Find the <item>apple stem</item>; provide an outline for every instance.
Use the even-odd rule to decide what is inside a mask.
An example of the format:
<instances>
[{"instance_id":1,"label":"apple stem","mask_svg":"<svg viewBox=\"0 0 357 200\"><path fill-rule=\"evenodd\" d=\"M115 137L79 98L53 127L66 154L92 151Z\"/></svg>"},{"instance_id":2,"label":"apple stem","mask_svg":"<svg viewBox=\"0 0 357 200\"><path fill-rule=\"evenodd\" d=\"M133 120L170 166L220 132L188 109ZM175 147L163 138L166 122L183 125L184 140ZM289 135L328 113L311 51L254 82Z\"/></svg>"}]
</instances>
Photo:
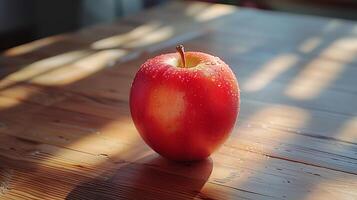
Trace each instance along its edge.
<instances>
[{"instance_id":1,"label":"apple stem","mask_svg":"<svg viewBox=\"0 0 357 200\"><path fill-rule=\"evenodd\" d=\"M183 67L184 68L186 68L186 60L185 56L184 47L183 45L178 45L176 48L177 52L180 54Z\"/></svg>"}]
</instances>

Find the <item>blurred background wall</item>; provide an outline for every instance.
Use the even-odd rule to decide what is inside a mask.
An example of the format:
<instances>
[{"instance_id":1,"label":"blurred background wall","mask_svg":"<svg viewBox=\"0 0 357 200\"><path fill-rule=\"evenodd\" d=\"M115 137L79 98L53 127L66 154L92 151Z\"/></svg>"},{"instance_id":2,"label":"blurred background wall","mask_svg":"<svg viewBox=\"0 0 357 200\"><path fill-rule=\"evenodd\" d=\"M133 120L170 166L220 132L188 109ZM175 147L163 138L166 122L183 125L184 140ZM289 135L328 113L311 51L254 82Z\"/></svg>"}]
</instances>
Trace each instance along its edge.
<instances>
[{"instance_id":1,"label":"blurred background wall","mask_svg":"<svg viewBox=\"0 0 357 200\"><path fill-rule=\"evenodd\" d=\"M85 26L103 22L110 22L122 16L137 12L143 9L163 2L163 0L78 0L0 0L0 50L1 50L43 37L64 32L75 30Z\"/></svg>"},{"instance_id":2,"label":"blurred background wall","mask_svg":"<svg viewBox=\"0 0 357 200\"><path fill-rule=\"evenodd\" d=\"M0 0L0 50L1 50L40 38L51 35L75 30L85 26L103 22L110 22L125 15L132 14L141 10L170 0ZM297 13L317 15L357 20L357 0L201 0L206 2L223 3L261 9L277 10Z\"/></svg>"}]
</instances>

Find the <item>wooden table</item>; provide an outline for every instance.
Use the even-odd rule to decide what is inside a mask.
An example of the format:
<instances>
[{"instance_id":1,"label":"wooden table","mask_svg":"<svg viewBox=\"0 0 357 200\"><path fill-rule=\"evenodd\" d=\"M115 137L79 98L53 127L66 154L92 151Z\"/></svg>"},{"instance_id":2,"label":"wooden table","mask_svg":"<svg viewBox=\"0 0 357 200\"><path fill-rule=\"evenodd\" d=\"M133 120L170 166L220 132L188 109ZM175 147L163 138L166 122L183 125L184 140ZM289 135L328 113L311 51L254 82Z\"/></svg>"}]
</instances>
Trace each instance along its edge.
<instances>
[{"instance_id":1,"label":"wooden table","mask_svg":"<svg viewBox=\"0 0 357 200\"><path fill-rule=\"evenodd\" d=\"M76 32L46 38L8 50L0 56L0 199L235 199L302 199L306 200L345 199L357 199L357 22L244 9L223 5L181 2L171 2L166 5L125 18L115 23L90 27ZM230 65L238 77L241 89L241 112L237 125L228 141L206 161L194 163L174 163L161 158L144 144L132 123L128 107L128 94L133 77L139 66L148 58L166 52L173 52L177 43L183 43L188 50L207 52L219 56Z\"/></svg>"}]
</instances>

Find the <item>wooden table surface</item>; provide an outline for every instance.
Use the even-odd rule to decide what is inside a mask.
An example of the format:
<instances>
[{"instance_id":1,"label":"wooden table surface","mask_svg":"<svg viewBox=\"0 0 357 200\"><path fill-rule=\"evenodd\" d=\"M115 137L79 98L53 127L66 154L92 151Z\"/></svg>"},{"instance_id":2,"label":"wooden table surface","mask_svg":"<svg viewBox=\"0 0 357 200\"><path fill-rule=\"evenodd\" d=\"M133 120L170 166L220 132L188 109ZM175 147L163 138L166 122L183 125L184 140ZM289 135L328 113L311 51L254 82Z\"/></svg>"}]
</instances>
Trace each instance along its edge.
<instances>
[{"instance_id":1,"label":"wooden table surface","mask_svg":"<svg viewBox=\"0 0 357 200\"><path fill-rule=\"evenodd\" d=\"M181 2L171 2L160 7L131 16L114 23L95 26L71 33L46 38L5 51L0 58L0 199L243 199L302 199L307 200L344 199L357 200L357 22L245 9L222 5ZM241 89L241 112L236 126L229 140L207 160L194 163L174 163L160 157L144 144L133 125L128 108L128 95L135 72L146 59L165 52L174 52L177 43L183 43L188 50L205 52L219 56L231 66L238 78Z\"/></svg>"}]
</instances>

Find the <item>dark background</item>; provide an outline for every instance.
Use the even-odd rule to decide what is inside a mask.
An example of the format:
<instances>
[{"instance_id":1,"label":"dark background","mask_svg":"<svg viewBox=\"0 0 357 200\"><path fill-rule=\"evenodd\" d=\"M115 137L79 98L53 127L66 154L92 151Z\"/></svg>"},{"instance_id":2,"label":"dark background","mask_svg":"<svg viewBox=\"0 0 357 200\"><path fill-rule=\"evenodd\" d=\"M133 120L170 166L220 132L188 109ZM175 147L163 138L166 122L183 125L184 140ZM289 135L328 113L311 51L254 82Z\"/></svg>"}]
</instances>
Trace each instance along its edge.
<instances>
[{"instance_id":1,"label":"dark background","mask_svg":"<svg viewBox=\"0 0 357 200\"><path fill-rule=\"evenodd\" d=\"M103 22L110 22L119 18L159 4L170 0L0 0L0 51L24 43L47 36L51 35L75 30L90 25ZM357 0L203 0L207 2L223 3L260 9L275 10L287 12L333 17L353 20L357 20Z\"/></svg>"}]
</instances>

